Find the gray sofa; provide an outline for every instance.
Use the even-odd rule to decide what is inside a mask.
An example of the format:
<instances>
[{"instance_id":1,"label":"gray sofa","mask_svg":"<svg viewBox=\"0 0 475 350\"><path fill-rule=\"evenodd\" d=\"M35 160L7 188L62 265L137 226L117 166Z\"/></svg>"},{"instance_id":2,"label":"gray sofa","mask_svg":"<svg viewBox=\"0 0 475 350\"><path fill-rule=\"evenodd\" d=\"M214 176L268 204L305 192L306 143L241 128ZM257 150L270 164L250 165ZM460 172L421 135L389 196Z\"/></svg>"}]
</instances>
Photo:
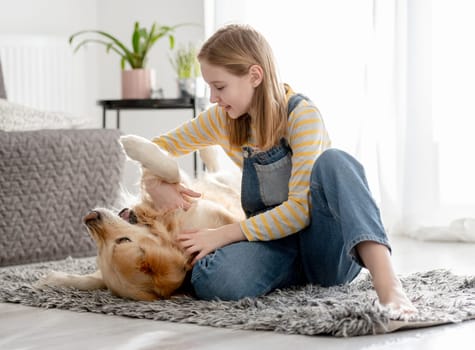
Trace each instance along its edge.
<instances>
[{"instance_id":1,"label":"gray sofa","mask_svg":"<svg viewBox=\"0 0 475 350\"><path fill-rule=\"evenodd\" d=\"M125 158L118 142L120 134L119 130L93 129L57 129L51 130L17 131L0 131L0 266L29 263L61 259L69 256L78 257L95 255L96 249L82 222L82 218L88 211L97 206L111 206L115 204L119 190L122 170ZM6 90L4 85L0 65L0 97L6 98Z\"/></svg>"},{"instance_id":2,"label":"gray sofa","mask_svg":"<svg viewBox=\"0 0 475 350\"><path fill-rule=\"evenodd\" d=\"M6 99L6 91L3 76L3 74L1 62L0 60L0 98Z\"/></svg>"}]
</instances>

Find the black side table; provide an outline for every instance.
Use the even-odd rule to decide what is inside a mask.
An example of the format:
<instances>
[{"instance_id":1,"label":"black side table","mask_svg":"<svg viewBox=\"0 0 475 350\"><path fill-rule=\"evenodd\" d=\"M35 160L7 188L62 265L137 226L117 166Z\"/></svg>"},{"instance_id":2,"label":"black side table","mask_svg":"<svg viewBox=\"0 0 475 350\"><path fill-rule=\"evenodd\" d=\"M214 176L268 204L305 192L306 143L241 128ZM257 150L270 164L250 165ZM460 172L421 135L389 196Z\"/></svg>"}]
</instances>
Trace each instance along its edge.
<instances>
[{"instance_id":1,"label":"black side table","mask_svg":"<svg viewBox=\"0 0 475 350\"><path fill-rule=\"evenodd\" d=\"M103 128L106 128L106 115L108 110L116 110L116 128L120 130L120 110L134 110L157 109L190 109L192 112L192 117L196 118L196 113L195 98L177 98L175 99L129 99L107 100L100 100L96 103L102 106L103 110L103 120L102 124ZM193 154L194 176L197 177L197 157L196 152Z\"/></svg>"},{"instance_id":2,"label":"black side table","mask_svg":"<svg viewBox=\"0 0 475 350\"><path fill-rule=\"evenodd\" d=\"M196 116L195 102L194 98L178 98L176 99L129 99L107 100L99 100L97 103L103 107L103 128L106 128L106 114L107 110L116 110L116 128L120 130L120 110L129 110L152 109L192 109L194 119Z\"/></svg>"}]
</instances>

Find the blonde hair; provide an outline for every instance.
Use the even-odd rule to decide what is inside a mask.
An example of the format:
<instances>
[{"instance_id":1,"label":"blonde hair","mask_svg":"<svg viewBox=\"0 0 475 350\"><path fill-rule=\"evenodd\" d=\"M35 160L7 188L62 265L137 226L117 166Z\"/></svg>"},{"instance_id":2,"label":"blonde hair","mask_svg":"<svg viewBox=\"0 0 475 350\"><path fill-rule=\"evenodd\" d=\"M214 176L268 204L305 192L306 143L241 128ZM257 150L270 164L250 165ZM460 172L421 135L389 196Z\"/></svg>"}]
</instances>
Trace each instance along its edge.
<instances>
[{"instance_id":1,"label":"blonde hair","mask_svg":"<svg viewBox=\"0 0 475 350\"><path fill-rule=\"evenodd\" d=\"M204 60L208 63L225 68L231 74L241 76L247 74L252 65L259 65L263 71L263 79L260 85L256 88L251 103L250 112L252 119L247 115L236 119L228 118L226 126L231 145L241 146L249 139L251 126L255 127L257 145L261 150L266 150L277 144L286 133L287 119L287 107L284 86L279 83L277 71L271 47L261 34L249 26L232 24L221 28L206 41L201 48L197 58Z\"/></svg>"}]
</instances>

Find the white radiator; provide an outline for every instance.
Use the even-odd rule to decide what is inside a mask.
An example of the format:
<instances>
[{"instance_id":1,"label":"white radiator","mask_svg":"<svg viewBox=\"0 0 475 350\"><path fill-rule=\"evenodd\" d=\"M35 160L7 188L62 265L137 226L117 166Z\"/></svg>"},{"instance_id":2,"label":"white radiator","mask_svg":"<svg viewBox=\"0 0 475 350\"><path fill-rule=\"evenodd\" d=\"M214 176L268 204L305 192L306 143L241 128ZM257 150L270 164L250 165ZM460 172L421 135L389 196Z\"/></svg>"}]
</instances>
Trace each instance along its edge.
<instances>
[{"instance_id":1,"label":"white radiator","mask_svg":"<svg viewBox=\"0 0 475 350\"><path fill-rule=\"evenodd\" d=\"M88 74L87 50L80 50L74 54L67 37L20 35L0 35L0 53L8 100L28 106L44 110L63 111L80 115L90 112L91 85L88 88Z\"/></svg>"}]
</instances>

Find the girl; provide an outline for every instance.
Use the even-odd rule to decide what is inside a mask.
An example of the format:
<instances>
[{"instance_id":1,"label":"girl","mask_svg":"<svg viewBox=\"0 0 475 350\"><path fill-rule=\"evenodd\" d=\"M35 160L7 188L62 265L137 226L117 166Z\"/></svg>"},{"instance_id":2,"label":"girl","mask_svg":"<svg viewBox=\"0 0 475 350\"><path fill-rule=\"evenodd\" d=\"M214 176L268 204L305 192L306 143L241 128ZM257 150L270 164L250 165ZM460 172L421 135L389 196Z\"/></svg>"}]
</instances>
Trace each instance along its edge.
<instances>
[{"instance_id":1,"label":"girl","mask_svg":"<svg viewBox=\"0 0 475 350\"><path fill-rule=\"evenodd\" d=\"M216 104L193 120L152 141L176 157L210 145L220 145L231 159L242 169L242 205L248 219L215 229L206 229L182 233L179 237L180 245L191 255L196 255L190 281L198 298L231 300L262 295L275 289L303 283L313 283L326 286L348 283L357 276L363 266L370 272L380 303L396 311L407 313L416 311L404 292L391 264L389 243L381 221L379 211L369 191L362 166L350 155L330 147L330 140L319 112L312 102L300 95L295 94L290 87L279 82L271 48L263 36L249 26L229 25L217 31L202 47L198 56L203 77L210 87L211 102ZM156 206L161 208L188 207L188 196L200 195L178 185L163 184L146 186Z\"/></svg>"}]
</instances>

